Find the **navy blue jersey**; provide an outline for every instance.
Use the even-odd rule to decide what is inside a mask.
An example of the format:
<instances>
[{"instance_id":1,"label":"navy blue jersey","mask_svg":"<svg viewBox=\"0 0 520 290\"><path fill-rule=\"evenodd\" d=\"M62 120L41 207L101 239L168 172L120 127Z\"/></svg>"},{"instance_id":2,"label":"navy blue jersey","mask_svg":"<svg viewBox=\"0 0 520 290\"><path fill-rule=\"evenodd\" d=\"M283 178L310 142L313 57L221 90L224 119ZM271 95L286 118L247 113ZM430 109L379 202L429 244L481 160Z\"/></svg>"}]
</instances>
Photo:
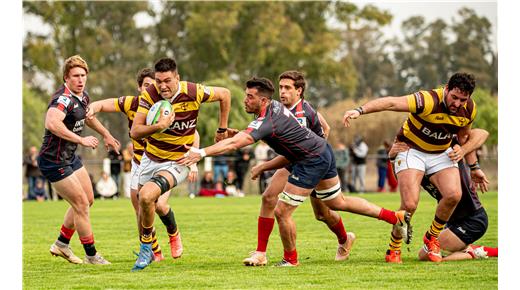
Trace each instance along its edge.
<instances>
[{"instance_id":1,"label":"navy blue jersey","mask_svg":"<svg viewBox=\"0 0 520 290\"><path fill-rule=\"evenodd\" d=\"M89 102L89 98L88 93L84 92L82 100L72 94L70 90L66 86L62 85L53 95L47 109L56 108L65 113L66 115L63 122L68 129L77 135L81 136L85 123L86 112ZM73 142L68 141L57 136L47 129L45 129L45 133L40 151L40 156L51 162L69 164L72 160L78 144Z\"/></svg>"},{"instance_id":2,"label":"navy blue jersey","mask_svg":"<svg viewBox=\"0 0 520 290\"><path fill-rule=\"evenodd\" d=\"M316 157L325 150L327 142L310 130L302 125L290 111L278 101L272 100L269 106L266 107L254 121L249 124L245 132L250 134L256 142L261 139L265 142L278 154L282 155L291 162L303 160L310 157Z\"/></svg>"},{"instance_id":3,"label":"navy blue jersey","mask_svg":"<svg viewBox=\"0 0 520 290\"><path fill-rule=\"evenodd\" d=\"M323 129L319 120L317 112L312 106L312 105L305 100L300 98L300 101L291 108L289 108L290 111L303 126L308 128L319 136L325 139Z\"/></svg>"},{"instance_id":4,"label":"navy blue jersey","mask_svg":"<svg viewBox=\"0 0 520 290\"><path fill-rule=\"evenodd\" d=\"M473 185L470 177L469 170L462 160L458 164L459 168L459 172L461 180L462 194L461 199L458 204L448 221L452 221L465 218L473 215L478 209L482 208L482 205L478 197L477 190ZM430 195L438 201L442 198L440 191L430 182L429 177L425 176L421 183L424 189L428 191Z\"/></svg>"}]
</instances>

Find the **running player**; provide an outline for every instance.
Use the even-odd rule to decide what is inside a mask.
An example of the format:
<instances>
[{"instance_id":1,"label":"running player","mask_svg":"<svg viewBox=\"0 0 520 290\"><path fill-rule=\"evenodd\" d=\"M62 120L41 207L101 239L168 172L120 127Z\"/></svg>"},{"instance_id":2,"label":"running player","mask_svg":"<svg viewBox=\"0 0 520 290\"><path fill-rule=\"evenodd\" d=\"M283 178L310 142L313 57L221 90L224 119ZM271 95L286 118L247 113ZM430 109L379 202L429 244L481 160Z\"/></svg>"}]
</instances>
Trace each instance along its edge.
<instances>
[{"instance_id":1,"label":"running player","mask_svg":"<svg viewBox=\"0 0 520 290\"><path fill-rule=\"evenodd\" d=\"M225 138L229 131L227 127L231 99L229 90L221 87L210 87L180 80L175 60L171 58L162 58L155 63L154 68L155 85L149 86L142 94L131 130L131 138L136 139L147 138L147 142L138 172L139 184L139 214L142 228L140 253L132 271L144 270L152 261L152 238L156 201L164 194L184 180L189 175L189 168L176 162L188 150L185 145L192 146L195 140L196 126L199 108L202 103L219 101L220 105L220 113L219 128L215 137L218 140ZM157 123L152 125L145 125L146 116L152 105L161 100L167 100L172 104L173 112L166 116L162 114ZM182 253L182 246L181 237L176 224L174 223L168 226L172 228L172 233L169 232L171 247L177 249L174 257L178 258ZM168 213L174 222L172 211Z\"/></svg>"},{"instance_id":2,"label":"running player","mask_svg":"<svg viewBox=\"0 0 520 290\"><path fill-rule=\"evenodd\" d=\"M85 89L89 69L87 63L78 55L74 55L65 60L63 71L64 84L54 93L48 106L45 122L45 133L38 158L38 165L43 175L52 183L59 195L71 205L65 215L58 239L50 246L50 253L55 256L60 256L72 263L79 264L83 263L94 264L111 264L98 253L95 247L94 236L90 225L89 208L94 201L92 184L87 171L79 158L75 153L78 144L95 149L98 145L98 139L93 136L81 137L85 123L103 136L106 148L112 147L116 152L119 152L120 144L101 124L97 119L84 120L89 102L89 97ZM76 229L86 254L84 261L74 255L69 245L70 240Z\"/></svg>"},{"instance_id":3,"label":"running player","mask_svg":"<svg viewBox=\"0 0 520 290\"><path fill-rule=\"evenodd\" d=\"M339 208L346 202L341 192L332 149L325 139L317 135L299 122L293 114L281 103L272 99L274 88L271 81L265 78L258 78L254 77L246 83L246 96L244 100L246 112L254 114L258 118L250 123L246 130L238 133L233 137L203 149L191 148L178 163L190 165L206 156L220 155L252 144L261 139L267 143L274 151L286 158L277 158L278 162L273 168L281 168L290 164L291 170L288 180L283 189L274 211L277 221L284 248L284 258L275 266L295 266L299 264L297 257L296 244L296 228L291 216L293 211L315 190L316 197L322 200L330 209Z\"/></svg>"},{"instance_id":4,"label":"running player","mask_svg":"<svg viewBox=\"0 0 520 290\"><path fill-rule=\"evenodd\" d=\"M129 130L131 129L134 117L138 109L140 96L123 96L118 98L113 98L97 101L90 104L87 118L91 118L95 114L99 112L121 112L127 116ZM146 139L132 139L134 156L132 160L130 191L131 189L131 201L136 215L139 237L142 232L141 224L139 220L139 206L137 194L138 190L138 179L137 170L139 167L146 142ZM175 224L174 215L167 201L170 193L171 192L167 192L158 199L156 206L156 212L165 226L170 236L176 232L173 226ZM143 93L148 87L154 83L154 73L152 69L148 68L143 68L137 75L138 93ZM157 237L155 228L152 233L152 248L154 255L154 261L160 261L164 259ZM196 180L198 173L197 165L190 166L189 179L192 183ZM172 247L179 243L170 242L170 249L172 257L176 258L180 256L180 249ZM197 131L194 146L198 148L199 140ZM170 239L177 239L173 237Z\"/></svg>"},{"instance_id":5,"label":"running player","mask_svg":"<svg viewBox=\"0 0 520 290\"><path fill-rule=\"evenodd\" d=\"M401 197L401 209L414 213L418 204L421 179L426 175L431 176L430 180L442 192L442 197L438 204L435 215L429 230L425 233L423 240L428 252L428 258L434 262L442 262L438 238L440 233L449 219L461 197L461 186L456 162L452 161L449 156L455 156L458 162L464 155L459 145L451 147L452 136L457 135L464 140L469 133L477 112L475 102L470 98L475 86L475 81L472 75L465 73L456 73L450 77L448 83L445 87L428 91L420 91L409 95L398 97L386 97L373 100L353 110L346 111L343 120L346 127L350 127L350 120L355 119L364 114L386 111L397 111L410 113L397 136L398 141L406 142L410 147L409 151L399 153L396 158L394 166L399 182ZM386 257L386 262L401 263L401 247L403 239L399 231L394 228Z\"/></svg>"},{"instance_id":6,"label":"running player","mask_svg":"<svg viewBox=\"0 0 520 290\"><path fill-rule=\"evenodd\" d=\"M290 111L303 126L308 128L319 136L326 139L330 128L321 114L315 110L304 98L306 83L303 73L296 71L286 71L279 76L279 95L281 103ZM247 266L262 266L267 264L266 250L269 238L274 226L274 211L278 197L287 182L291 170L291 166L276 170L269 185L262 194L262 200L257 228L258 230L256 251L251 252L249 256L242 261ZM316 219L325 223L332 232L337 236L338 244L335 260L339 261L348 259L351 248L355 240L355 235L351 232L346 232L340 215L330 209L312 191L311 196L311 202ZM398 223L405 224L405 211L393 212L379 207L363 199L356 197L346 197L342 208L335 209L358 213L382 219L392 224ZM269 168L270 163L277 164L276 159L253 167L251 173L253 180Z\"/></svg>"},{"instance_id":7,"label":"running player","mask_svg":"<svg viewBox=\"0 0 520 290\"><path fill-rule=\"evenodd\" d=\"M476 245L472 244L479 239L485 234L488 224L488 219L487 214L479 199L477 192L477 186L483 192L487 191L488 181L485 175L480 168L474 150L484 143L488 135L487 131L480 129L472 129L471 134L481 141L470 148L466 148L464 152L471 152L466 155L466 160L471 163L468 167L461 159L458 163L462 190L462 195L461 199L447 223L445 229L442 230L439 236L439 241L441 250L448 252L447 256L443 257L443 261L447 261L471 259L482 259L490 257L498 257L498 248ZM430 181L429 176L425 176L421 183L422 187L433 197L438 201L443 197L437 187ZM389 158L395 158L398 152L403 152L409 149L408 145L403 142L394 143L389 153ZM428 260L427 255L427 251L423 246L419 251L418 255L420 260ZM467 173L471 171L471 176Z\"/></svg>"}]
</instances>

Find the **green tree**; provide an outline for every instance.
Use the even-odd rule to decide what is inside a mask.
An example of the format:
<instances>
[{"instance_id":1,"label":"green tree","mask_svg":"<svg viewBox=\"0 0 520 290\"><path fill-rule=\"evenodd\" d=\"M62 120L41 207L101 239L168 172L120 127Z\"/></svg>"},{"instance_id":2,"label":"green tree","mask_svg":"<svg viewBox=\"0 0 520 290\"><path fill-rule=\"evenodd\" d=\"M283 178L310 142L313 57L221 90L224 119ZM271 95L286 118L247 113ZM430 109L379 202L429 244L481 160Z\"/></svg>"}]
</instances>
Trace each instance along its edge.
<instances>
[{"instance_id":1,"label":"green tree","mask_svg":"<svg viewBox=\"0 0 520 290\"><path fill-rule=\"evenodd\" d=\"M490 134L485 144L494 145L498 145L498 98L493 96L486 90L480 89L476 89L471 97L477 105L477 116L472 127L477 128L481 128L487 130Z\"/></svg>"},{"instance_id":2,"label":"green tree","mask_svg":"<svg viewBox=\"0 0 520 290\"><path fill-rule=\"evenodd\" d=\"M453 44L453 71L464 71L474 74L480 87L488 89L493 93L497 93L497 57L492 47L491 40L491 24L487 18L478 16L473 9L463 8L457 12L460 16L459 21L455 22L452 28L456 36L456 40Z\"/></svg>"},{"instance_id":3,"label":"green tree","mask_svg":"<svg viewBox=\"0 0 520 290\"><path fill-rule=\"evenodd\" d=\"M35 146L39 148L42 142L42 138L45 130L44 123L46 112L47 104L37 92L30 89L24 82L22 85L22 108L23 130L23 153L30 147Z\"/></svg>"},{"instance_id":4,"label":"green tree","mask_svg":"<svg viewBox=\"0 0 520 290\"><path fill-rule=\"evenodd\" d=\"M222 78L220 79L216 79L205 82L206 85L211 86L219 86L228 88L231 92L231 108L229 116L229 127L241 130L245 129L249 122L253 120L252 116L245 112L243 103L244 95L244 89L241 87L236 85L232 80ZM197 123L197 129L201 138L201 147L209 146L215 142L213 140L218 127L219 105L218 101L211 103L205 103L201 105Z\"/></svg>"}]
</instances>

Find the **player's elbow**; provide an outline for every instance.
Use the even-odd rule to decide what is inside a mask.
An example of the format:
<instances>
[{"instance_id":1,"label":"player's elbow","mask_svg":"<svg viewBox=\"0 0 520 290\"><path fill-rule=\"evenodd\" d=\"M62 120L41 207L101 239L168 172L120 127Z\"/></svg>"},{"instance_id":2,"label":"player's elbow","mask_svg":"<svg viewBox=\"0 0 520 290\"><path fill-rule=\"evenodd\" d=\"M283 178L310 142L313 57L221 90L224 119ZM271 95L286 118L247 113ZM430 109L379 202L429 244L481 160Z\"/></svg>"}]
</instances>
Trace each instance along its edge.
<instances>
[{"instance_id":1,"label":"player's elbow","mask_svg":"<svg viewBox=\"0 0 520 290\"><path fill-rule=\"evenodd\" d=\"M133 125L130 131L130 137L133 139L139 139L142 137L140 136L139 135L136 128Z\"/></svg>"}]
</instances>

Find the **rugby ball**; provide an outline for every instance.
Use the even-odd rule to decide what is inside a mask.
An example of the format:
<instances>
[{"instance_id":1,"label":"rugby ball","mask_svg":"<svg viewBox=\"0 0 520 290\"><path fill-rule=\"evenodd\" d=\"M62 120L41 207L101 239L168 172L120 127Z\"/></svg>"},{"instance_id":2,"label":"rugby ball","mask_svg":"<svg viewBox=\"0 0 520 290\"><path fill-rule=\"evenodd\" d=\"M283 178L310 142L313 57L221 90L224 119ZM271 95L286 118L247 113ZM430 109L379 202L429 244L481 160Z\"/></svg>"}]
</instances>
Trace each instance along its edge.
<instances>
[{"instance_id":1,"label":"rugby ball","mask_svg":"<svg viewBox=\"0 0 520 290\"><path fill-rule=\"evenodd\" d=\"M146 121L146 125L151 125L156 124L159 119L161 113L161 109L165 109L163 113L165 116L169 115L172 111L172 107L170 103L169 102L165 100L161 100L153 104L153 105L150 109L147 114Z\"/></svg>"}]
</instances>

